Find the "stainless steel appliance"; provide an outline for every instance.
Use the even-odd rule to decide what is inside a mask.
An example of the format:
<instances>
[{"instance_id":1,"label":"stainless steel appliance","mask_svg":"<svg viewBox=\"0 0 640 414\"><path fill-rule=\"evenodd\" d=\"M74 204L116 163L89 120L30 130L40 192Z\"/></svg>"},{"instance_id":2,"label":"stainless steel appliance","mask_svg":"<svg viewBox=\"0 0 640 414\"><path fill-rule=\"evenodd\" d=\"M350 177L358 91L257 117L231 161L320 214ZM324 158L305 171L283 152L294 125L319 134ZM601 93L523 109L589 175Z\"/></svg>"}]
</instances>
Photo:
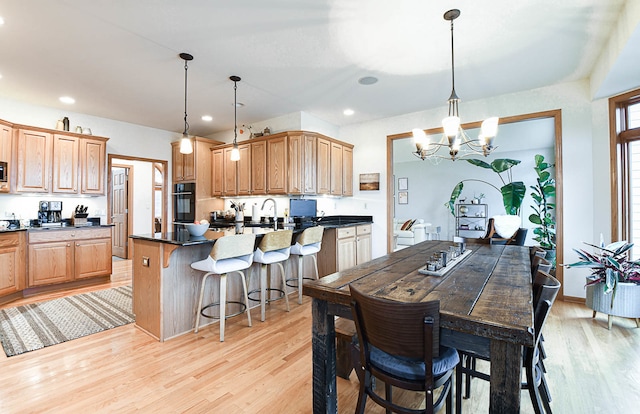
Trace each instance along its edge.
<instances>
[{"instance_id":1,"label":"stainless steel appliance","mask_svg":"<svg viewBox=\"0 0 640 414\"><path fill-rule=\"evenodd\" d=\"M45 227L50 226L62 226L62 201L40 201L39 203L38 220L41 226Z\"/></svg>"},{"instance_id":2,"label":"stainless steel appliance","mask_svg":"<svg viewBox=\"0 0 640 414\"><path fill-rule=\"evenodd\" d=\"M7 162L1 161L0 162L0 182L7 182L8 172L8 167Z\"/></svg>"},{"instance_id":3,"label":"stainless steel appliance","mask_svg":"<svg viewBox=\"0 0 640 414\"><path fill-rule=\"evenodd\" d=\"M195 197L196 199L195 183L179 183L174 185L174 190L172 194L173 200L173 210L174 222L179 223L191 223L195 221Z\"/></svg>"}]
</instances>

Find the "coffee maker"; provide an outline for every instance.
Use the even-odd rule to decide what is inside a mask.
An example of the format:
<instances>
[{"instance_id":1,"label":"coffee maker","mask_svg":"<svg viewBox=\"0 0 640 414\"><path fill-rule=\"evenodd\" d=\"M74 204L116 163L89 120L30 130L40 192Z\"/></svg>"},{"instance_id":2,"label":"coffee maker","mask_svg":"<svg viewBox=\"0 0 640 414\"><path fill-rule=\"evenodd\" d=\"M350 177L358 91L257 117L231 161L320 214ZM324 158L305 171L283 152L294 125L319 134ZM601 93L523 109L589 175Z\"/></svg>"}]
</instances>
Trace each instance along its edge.
<instances>
[{"instance_id":1,"label":"coffee maker","mask_svg":"<svg viewBox=\"0 0 640 414\"><path fill-rule=\"evenodd\" d=\"M62 212L62 201L40 201L39 204L38 218L40 225L44 227L51 226L62 226L62 220L61 216Z\"/></svg>"}]
</instances>

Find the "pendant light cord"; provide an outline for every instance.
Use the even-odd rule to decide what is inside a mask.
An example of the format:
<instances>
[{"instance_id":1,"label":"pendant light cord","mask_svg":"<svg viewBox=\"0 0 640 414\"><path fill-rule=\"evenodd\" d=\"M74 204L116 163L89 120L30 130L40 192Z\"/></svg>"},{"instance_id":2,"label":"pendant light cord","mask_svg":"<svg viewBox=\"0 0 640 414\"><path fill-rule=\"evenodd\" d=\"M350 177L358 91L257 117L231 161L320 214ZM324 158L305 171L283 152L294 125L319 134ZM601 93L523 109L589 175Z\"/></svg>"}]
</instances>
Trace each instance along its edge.
<instances>
[{"instance_id":1,"label":"pendant light cord","mask_svg":"<svg viewBox=\"0 0 640 414\"><path fill-rule=\"evenodd\" d=\"M236 144L237 136L237 81L234 81L234 144Z\"/></svg>"},{"instance_id":2,"label":"pendant light cord","mask_svg":"<svg viewBox=\"0 0 640 414\"><path fill-rule=\"evenodd\" d=\"M189 125L187 121L187 78L188 66L188 62L185 58L185 67L184 65L185 73L185 84L184 88L185 92L185 101L184 106L185 104L184 119L184 130L183 135L187 135L188 129L189 129Z\"/></svg>"}]
</instances>

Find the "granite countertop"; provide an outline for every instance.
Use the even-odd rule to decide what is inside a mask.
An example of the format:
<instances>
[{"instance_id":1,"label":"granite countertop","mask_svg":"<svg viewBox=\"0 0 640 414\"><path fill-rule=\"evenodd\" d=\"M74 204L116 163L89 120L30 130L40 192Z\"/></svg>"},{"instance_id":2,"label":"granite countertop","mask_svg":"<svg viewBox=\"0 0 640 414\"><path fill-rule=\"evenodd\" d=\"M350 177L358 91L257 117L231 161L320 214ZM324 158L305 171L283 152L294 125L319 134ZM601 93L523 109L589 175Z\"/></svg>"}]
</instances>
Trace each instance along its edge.
<instances>
[{"instance_id":1,"label":"granite countertop","mask_svg":"<svg viewBox=\"0 0 640 414\"><path fill-rule=\"evenodd\" d=\"M263 223L258 225L247 222L245 223L221 222L219 221L212 224L203 236L190 236L186 229L181 228L173 232L165 232L152 234L130 235L131 238L185 246L212 243L219 238L230 235L241 234L255 234L259 240L264 234L275 231L272 224ZM320 225L326 228L334 228L347 227L355 225L373 223L372 216L327 216L318 221L313 221L310 226L297 227L293 222L284 226L282 222L278 222L278 230L289 229L293 230L294 236L308 227Z\"/></svg>"}]
</instances>

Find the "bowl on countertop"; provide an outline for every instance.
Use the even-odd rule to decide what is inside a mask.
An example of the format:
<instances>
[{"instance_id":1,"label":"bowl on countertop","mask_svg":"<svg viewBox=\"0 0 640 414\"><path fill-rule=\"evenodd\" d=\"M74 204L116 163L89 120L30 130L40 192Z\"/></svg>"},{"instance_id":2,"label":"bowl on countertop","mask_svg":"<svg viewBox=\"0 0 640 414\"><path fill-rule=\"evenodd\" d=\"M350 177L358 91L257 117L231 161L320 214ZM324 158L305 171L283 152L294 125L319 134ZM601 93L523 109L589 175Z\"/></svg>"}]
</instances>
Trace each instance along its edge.
<instances>
[{"instance_id":1,"label":"bowl on countertop","mask_svg":"<svg viewBox=\"0 0 640 414\"><path fill-rule=\"evenodd\" d=\"M184 223L185 228L186 228L191 236L203 236L205 232L209 229L209 223L198 224L196 223Z\"/></svg>"}]
</instances>

